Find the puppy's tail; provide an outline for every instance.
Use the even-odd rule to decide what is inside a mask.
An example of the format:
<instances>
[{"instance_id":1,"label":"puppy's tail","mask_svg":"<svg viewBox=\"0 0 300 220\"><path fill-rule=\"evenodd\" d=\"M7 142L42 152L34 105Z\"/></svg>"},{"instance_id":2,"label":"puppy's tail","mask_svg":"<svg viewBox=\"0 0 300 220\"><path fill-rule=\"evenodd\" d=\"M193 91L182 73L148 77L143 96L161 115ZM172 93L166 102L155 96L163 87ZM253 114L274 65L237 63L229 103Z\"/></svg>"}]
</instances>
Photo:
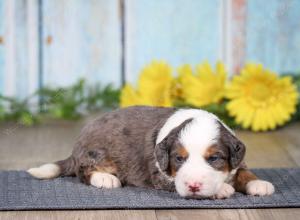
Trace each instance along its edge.
<instances>
[{"instance_id":1,"label":"puppy's tail","mask_svg":"<svg viewBox=\"0 0 300 220\"><path fill-rule=\"evenodd\" d=\"M30 168L30 169L26 171L34 177L40 179L50 179L55 178L61 176L71 176L75 174L75 161L73 157L71 157L67 158L67 159L55 162L56 163L51 163L45 164L39 167L34 168Z\"/></svg>"}]
</instances>

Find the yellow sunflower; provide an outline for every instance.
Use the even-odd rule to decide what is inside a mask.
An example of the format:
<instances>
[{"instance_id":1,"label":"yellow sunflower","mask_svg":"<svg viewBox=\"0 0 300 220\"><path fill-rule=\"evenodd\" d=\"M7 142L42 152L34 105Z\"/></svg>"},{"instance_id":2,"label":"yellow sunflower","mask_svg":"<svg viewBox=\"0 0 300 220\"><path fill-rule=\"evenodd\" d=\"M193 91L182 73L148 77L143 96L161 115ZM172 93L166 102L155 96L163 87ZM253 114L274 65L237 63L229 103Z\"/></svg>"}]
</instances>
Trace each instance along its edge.
<instances>
[{"instance_id":1,"label":"yellow sunflower","mask_svg":"<svg viewBox=\"0 0 300 220\"><path fill-rule=\"evenodd\" d=\"M283 77L279 78L275 73L263 68L263 66L259 64L247 64L241 72L241 74L234 77L231 83L228 87L227 96L230 100L227 105L227 109L230 115L235 117L236 122L242 125L243 128L250 128L254 131L263 131L276 128L274 127L281 125L290 120L292 114L296 111L296 107L298 95L295 84L294 86L290 77Z\"/></svg>"},{"instance_id":2,"label":"yellow sunflower","mask_svg":"<svg viewBox=\"0 0 300 220\"><path fill-rule=\"evenodd\" d=\"M179 74L178 75L173 81L171 95L172 93L172 99L177 100L182 100L184 99L183 92L183 81L188 77L190 77L186 75L193 75L191 67L187 64L184 65L178 69Z\"/></svg>"},{"instance_id":3,"label":"yellow sunflower","mask_svg":"<svg viewBox=\"0 0 300 220\"><path fill-rule=\"evenodd\" d=\"M120 105L122 107L126 107L135 105L139 105L143 102L142 101L135 90L130 84L126 84L123 88L121 92Z\"/></svg>"},{"instance_id":4,"label":"yellow sunflower","mask_svg":"<svg viewBox=\"0 0 300 220\"><path fill-rule=\"evenodd\" d=\"M132 86L128 84L122 89L121 94L121 101L120 103L121 107L125 107L135 105L163 106L167 107L172 105L171 89L173 84L172 69L166 62L160 61L154 61L145 67L141 72L138 81L138 86L136 91Z\"/></svg>"},{"instance_id":5,"label":"yellow sunflower","mask_svg":"<svg viewBox=\"0 0 300 220\"><path fill-rule=\"evenodd\" d=\"M220 62L216 63L216 68L217 69L213 70L208 62L204 62L204 63L197 66L196 70L196 74L193 74L193 71L190 65L185 65L179 68L178 73L179 71L179 80L182 86L182 96L184 100L188 103L197 107L205 106L213 103L217 103L221 101L225 94L226 71L224 65Z\"/></svg>"}]
</instances>

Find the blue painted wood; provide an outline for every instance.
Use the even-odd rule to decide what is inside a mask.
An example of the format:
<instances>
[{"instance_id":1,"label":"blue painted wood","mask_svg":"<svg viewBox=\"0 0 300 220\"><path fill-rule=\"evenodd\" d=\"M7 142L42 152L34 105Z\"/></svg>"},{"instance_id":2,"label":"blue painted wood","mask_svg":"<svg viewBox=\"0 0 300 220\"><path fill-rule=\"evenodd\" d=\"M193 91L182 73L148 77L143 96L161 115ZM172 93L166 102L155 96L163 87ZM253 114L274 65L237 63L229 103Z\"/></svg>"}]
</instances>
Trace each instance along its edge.
<instances>
[{"instance_id":1,"label":"blue painted wood","mask_svg":"<svg viewBox=\"0 0 300 220\"><path fill-rule=\"evenodd\" d=\"M91 83L97 81L103 84L112 83L116 86L120 85L121 77L120 79L121 62L120 55L121 51L119 9L118 0L101 0L93 1L79 0L75 1L63 0L43 0L43 26L44 38L43 49L44 53L43 57L44 68L43 66L44 80L44 84L53 86L57 85L64 86L72 84L81 77L86 77Z\"/></svg>"},{"instance_id":2,"label":"blue painted wood","mask_svg":"<svg viewBox=\"0 0 300 220\"><path fill-rule=\"evenodd\" d=\"M28 88L28 79L29 81L28 74L29 76L28 70L29 66L28 57L28 37L27 39L29 29L28 26L27 2L26 0L19 0L15 2L15 23L12 25L15 25L15 37L14 35L15 43L14 41L15 47L15 76L16 96L20 98L24 98L29 95Z\"/></svg>"},{"instance_id":3,"label":"blue painted wood","mask_svg":"<svg viewBox=\"0 0 300 220\"><path fill-rule=\"evenodd\" d=\"M2 0L0 2L0 34L3 38L3 42L0 46L0 93L6 96L15 96L21 99L28 96L33 92L31 86L32 74L29 72L32 68L30 60L32 59L30 51L32 50L31 45L35 39L31 39L29 34L35 27L30 27L29 22L31 19L31 15L28 10L29 3L34 4L38 1L14 0L8 1Z\"/></svg>"},{"instance_id":4,"label":"blue painted wood","mask_svg":"<svg viewBox=\"0 0 300 220\"><path fill-rule=\"evenodd\" d=\"M93 1L79 0L75 1L63 0L44 0L43 10L44 24L43 46L44 52L43 59L44 85L68 85L73 83L80 77L85 77L91 82L99 81L104 84L111 82L118 86L121 80L121 53L119 5L119 0L103 0ZM126 34L126 69L127 81L135 82L139 72L142 67L154 59L164 59L175 67L184 63L196 64L204 60L214 63L221 58L222 38L221 27L221 1L215 0L126 0L126 6ZM246 59L250 61L261 62L267 67L279 72L300 72L300 0L271 0L267 3L259 0L248 0L247 5L246 48ZM16 79L12 84L16 89L15 96L24 97L28 95L29 86L28 77L29 53L28 38L30 29L28 25L28 0L0 0L0 34L4 39L4 43L0 45L0 93L4 93L5 84L9 74L16 74ZM14 1L15 11L14 21L9 23L5 9L7 4ZM12 37L14 43L15 57L8 57L8 37ZM5 72L6 64L13 61L14 65L13 72ZM14 36L8 35L7 24L15 26Z\"/></svg>"},{"instance_id":5,"label":"blue painted wood","mask_svg":"<svg viewBox=\"0 0 300 220\"><path fill-rule=\"evenodd\" d=\"M167 61L175 67L184 63L189 63L193 65L206 60L214 64L217 60L221 58L221 42L220 13L221 1L215 0L150 0L131 0L126 2L126 71L127 81L132 82L136 81L138 73L144 65L155 59L163 59Z\"/></svg>"},{"instance_id":6,"label":"blue painted wood","mask_svg":"<svg viewBox=\"0 0 300 220\"><path fill-rule=\"evenodd\" d=\"M2 43L0 45L0 94L3 94L4 86L4 78L5 70L4 72L5 55L4 42L5 44L4 33L4 19L1 18L4 18L4 0L0 0L0 35L2 39Z\"/></svg>"},{"instance_id":7,"label":"blue painted wood","mask_svg":"<svg viewBox=\"0 0 300 220\"><path fill-rule=\"evenodd\" d=\"M246 34L247 32L246 41L247 41L246 48L246 60L263 63L267 67L280 73L285 72L300 72L300 0L273 0L267 1L255 0L251 0L247 2L247 19Z\"/></svg>"}]
</instances>

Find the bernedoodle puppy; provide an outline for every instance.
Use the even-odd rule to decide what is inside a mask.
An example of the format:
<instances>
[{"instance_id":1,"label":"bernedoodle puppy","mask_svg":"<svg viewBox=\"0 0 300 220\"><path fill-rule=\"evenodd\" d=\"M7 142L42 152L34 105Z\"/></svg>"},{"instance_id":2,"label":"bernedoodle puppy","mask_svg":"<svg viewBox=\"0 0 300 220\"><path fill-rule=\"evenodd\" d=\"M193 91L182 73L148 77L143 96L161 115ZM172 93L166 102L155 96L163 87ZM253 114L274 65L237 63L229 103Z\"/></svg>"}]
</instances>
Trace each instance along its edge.
<instances>
[{"instance_id":1,"label":"bernedoodle puppy","mask_svg":"<svg viewBox=\"0 0 300 220\"><path fill-rule=\"evenodd\" d=\"M33 176L40 179L47 179L62 176L71 176L76 175L83 183L90 184L98 188L105 188L109 189L127 185L175 191L182 197L191 198L228 198L236 191L258 196L271 195L275 190L271 183L258 179L246 166L243 159L245 154L245 146L235 135L231 130L214 115L205 111L196 109L182 109L155 107L135 106L117 110L107 113L102 117L91 122L81 132L71 156L64 160L29 169L28 172Z\"/></svg>"}]
</instances>

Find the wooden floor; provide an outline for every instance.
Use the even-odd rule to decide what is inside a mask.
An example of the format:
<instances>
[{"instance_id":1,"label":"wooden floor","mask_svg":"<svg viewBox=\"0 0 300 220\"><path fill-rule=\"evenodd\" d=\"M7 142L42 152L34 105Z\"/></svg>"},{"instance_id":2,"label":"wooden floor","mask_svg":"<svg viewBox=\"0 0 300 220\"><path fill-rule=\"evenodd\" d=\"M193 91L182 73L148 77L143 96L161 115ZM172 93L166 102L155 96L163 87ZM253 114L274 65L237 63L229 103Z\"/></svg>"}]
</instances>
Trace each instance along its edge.
<instances>
[{"instance_id":1,"label":"wooden floor","mask_svg":"<svg viewBox=\"0 0 300 220\"><path fill-rule=\"evenodd\" d=\"M77 122L54 122L27 128L17 124L3 125L0 126L0 170L21 169L26 169L33 166L66 158L70 153L72 149L72 145L81 127L88 119ZM222 210L214 209L188 210L147 210L79 211L18 211L0 212L0 219L29 219L27 220L42 219L114 219L130 220L139 219L158 219L163 220L172 219L183 219L187 220L200 219L262 219L266 220L271 219L300 219L300 209L230 209ZM263 167L300 167L300 123L296 123L277 131L255 134L250 132L238 131L238 135L247 145L246 161L251 168Z\"/></svg>"}]
</instances>

